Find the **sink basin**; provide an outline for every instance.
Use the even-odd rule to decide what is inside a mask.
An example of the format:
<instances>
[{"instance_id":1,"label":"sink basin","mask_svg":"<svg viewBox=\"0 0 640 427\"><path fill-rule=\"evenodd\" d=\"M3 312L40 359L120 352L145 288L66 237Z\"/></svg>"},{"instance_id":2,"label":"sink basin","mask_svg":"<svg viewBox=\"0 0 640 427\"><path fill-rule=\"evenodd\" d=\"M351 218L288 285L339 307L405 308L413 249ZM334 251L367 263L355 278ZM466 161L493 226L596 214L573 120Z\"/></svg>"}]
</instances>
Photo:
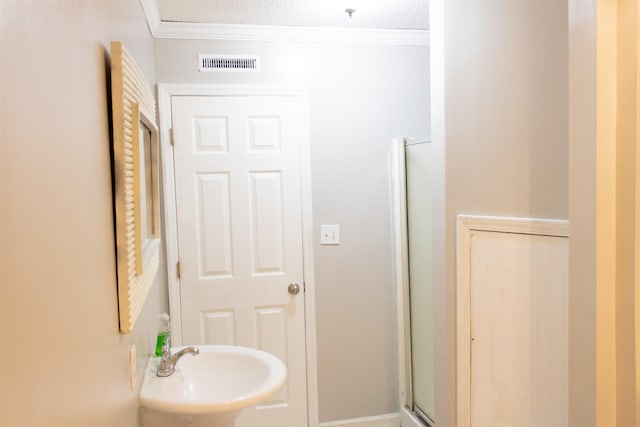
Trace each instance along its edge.
<instances>
[{"instance_id":1,"label":"sink basin","mask_svg":"<svg viewBox=\"0 0 640 427\"><path fill-rule=\"evenodd\" d=\"M186 355L179 360L172 375L168 377L157 377L156 372L159 359L155 358L150 361L140 393L140 401L143 425L161 425L163 419L167 420L167 425L180 425L179 420L189 425L225 426L232 426L235 419L243 408L256 404L267 399L279 391L286 381L287 371L283 362L270 353L251 348L233 346L199 345L200 354L196 356ZM183 347L172 348L172 354L179 350Z\"/></svg>"}]
</instances>

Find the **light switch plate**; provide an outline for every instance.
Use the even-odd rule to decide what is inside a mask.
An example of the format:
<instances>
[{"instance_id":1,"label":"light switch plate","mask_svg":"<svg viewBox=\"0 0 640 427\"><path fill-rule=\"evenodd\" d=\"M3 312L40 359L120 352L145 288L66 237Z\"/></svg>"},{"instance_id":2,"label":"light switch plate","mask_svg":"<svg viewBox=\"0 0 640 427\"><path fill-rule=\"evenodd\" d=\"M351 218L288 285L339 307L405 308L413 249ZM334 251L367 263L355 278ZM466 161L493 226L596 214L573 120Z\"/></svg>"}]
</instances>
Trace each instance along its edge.
<instances>
[{"instance_id":1,"label":"light switch plate","mask_svg":"<svg viewBox=\"0 0 640 427\"><path fill-rule=\"evenodd\" d=\"M321 225L321 229L320 244L325 245L338 245L340 242L340 225Z\"/></svg>"}]
</instances>

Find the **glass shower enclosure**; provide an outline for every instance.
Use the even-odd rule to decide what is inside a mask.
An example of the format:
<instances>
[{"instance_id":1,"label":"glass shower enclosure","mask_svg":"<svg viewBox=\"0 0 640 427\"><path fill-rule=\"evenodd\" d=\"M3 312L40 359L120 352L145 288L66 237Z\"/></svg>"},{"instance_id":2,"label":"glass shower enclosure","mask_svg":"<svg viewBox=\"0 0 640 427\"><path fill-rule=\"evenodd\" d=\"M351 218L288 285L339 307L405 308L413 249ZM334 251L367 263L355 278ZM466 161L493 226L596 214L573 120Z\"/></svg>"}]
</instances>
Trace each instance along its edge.
<instances>
[{"instance_id":1,"label":"glass shower enclosure","mask_svg":"<svg viewBox=\"0 0 640 427\"><path fill-rule=\"evenodd\" d=\"M401 138L394 142L394 165L395 197L394 220L396 232L396 275L400 305L399 332L401 339L400 357L404 366L404 385L401 395L407 416L411 416L411 424L407 420L408 425L433 425L434 415L434 344L433 311L432 246L432 208L431 143L426 139Z\"/></svg>"}]
</instances>

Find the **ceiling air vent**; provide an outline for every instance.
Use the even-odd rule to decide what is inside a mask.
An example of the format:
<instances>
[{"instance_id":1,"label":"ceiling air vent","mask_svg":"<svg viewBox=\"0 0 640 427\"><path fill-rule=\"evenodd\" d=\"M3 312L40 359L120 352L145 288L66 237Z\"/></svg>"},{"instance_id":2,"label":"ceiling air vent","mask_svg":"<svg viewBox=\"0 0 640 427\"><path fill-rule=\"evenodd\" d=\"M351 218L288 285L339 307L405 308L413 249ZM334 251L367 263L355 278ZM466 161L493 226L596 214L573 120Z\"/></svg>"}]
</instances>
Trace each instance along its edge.
<instances>
[{"instance_id":1,"label":"ceiling air vent","mask_svg":"<svg viewBox=\"0 0 640 427\"><path fill-rule=\"evenodd\" d=\"M258 56L228 55L222 55L198 54L199 72L255 72L260 71L260 60Z\"/></svg>"}]
</instances>

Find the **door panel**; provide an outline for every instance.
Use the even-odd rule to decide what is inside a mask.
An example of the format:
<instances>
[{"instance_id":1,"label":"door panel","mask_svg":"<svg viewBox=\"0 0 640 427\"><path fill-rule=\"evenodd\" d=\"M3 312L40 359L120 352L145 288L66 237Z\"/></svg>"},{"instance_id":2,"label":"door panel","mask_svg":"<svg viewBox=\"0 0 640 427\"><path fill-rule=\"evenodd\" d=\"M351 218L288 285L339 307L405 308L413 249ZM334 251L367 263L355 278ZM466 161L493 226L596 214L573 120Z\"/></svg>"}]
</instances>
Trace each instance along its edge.
<instances>
[{"instance_id":1,"label":"door panel","mask_svg":"<svg viewBox=\"0 0 640 427\"><path fill-rule=\"evenodd\" d=\"M470 274L471 308L471 426L566 427L568 422L568 239L563 237L480 231L473 231L471 235Z\"/></svg>"},{"instance_id":2,"label":"door panel","mask_svg":"<svg viewBox=\"0 0 640 427\"><path fill-rule=\"evenodd\" d=\"M212 278L231 275L231 235L230 212L229 173L199 173L195 175L198 210L197 214L200 221L200 231L202 235L197 248L199 277L204 278L208 277Z\"/></svg>"},{"instance_id":3,"label":"door panel","mask_svg":"<svg viewBox=\"0 0 640 427\"><path fill-rule=\"evenodd\" d=\"M238 427L260 426L297 427L306 425L306 371L304 313L304 294L290 295L286 289L291 282L303 283L302 224L300 173L300 145L305 133L300 125L304 106L298 97L234 96L181 96L172 98L178 239L181 269L180 288L183 344L230 344L258 348L276 355L287 365L289 375L286 386L268 401L243 412L237 423Z\"/></svg>"}]
</instances>

